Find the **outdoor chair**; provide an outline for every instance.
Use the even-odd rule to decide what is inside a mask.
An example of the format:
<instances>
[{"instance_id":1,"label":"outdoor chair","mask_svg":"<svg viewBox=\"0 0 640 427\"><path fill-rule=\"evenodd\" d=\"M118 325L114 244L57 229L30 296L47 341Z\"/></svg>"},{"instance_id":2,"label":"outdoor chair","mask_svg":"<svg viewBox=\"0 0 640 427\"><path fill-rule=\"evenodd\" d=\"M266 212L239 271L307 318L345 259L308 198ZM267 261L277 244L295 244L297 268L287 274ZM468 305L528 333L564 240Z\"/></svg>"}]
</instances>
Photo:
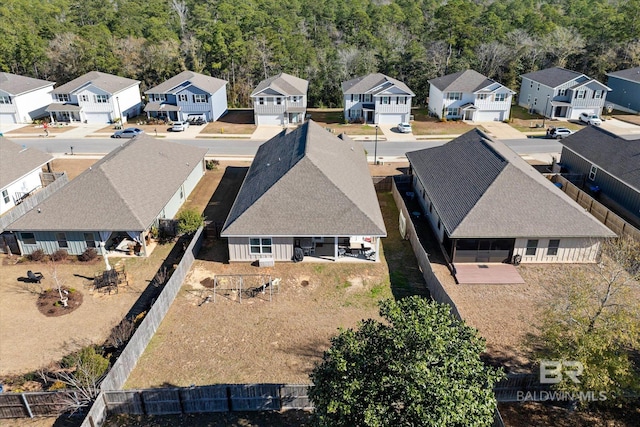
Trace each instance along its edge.
<instances>
[{"instance_id":1,"label":"outdoor chair","mask_svg":"<svg viewBox=\"0 0 640 427\"><path fill-rule=\"evenodd\" d=\"M34 272L30 270L28 271L27 272L27 276L30 282L39 284L44 277L43 277L42 273L38 272L34 273Z\"/></svg>"}]
</instances>

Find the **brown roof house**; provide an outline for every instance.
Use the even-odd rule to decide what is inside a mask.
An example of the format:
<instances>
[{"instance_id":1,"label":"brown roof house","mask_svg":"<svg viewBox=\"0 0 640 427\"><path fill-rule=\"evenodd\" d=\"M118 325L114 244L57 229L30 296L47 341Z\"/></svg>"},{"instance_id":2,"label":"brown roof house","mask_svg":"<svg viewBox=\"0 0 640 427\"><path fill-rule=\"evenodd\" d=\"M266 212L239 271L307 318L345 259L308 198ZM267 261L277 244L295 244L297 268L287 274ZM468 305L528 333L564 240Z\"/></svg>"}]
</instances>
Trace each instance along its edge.
<instances>
[{"instance_id":1,"label":"brown roof house","mask_svg":"<svg viewBox=\"0 0 640 427\"><path fill-rule=\"evenodd\" d=\"M205 170L204 157L208 150L141 135L124 143L6 228L15 233L23 256L40 249L49 254L62 249L73 255L81 254L88 248L104 245L113 252L126 250L127 243L137 242L141 245L140 254L147 255L147 249L145 240L151 228L158 225L160 219L173 217L204 174Z\"/></svg>"},{"instance_id":2,"label":"brown roof house","mask_svg":"<svg viewBox=\"0 0 640 427\"><path fill-rule=\"evenodd\" d=\"M406 153L411 165L413 190L426 218L451 259L454 263L473 262L510 262L516 260L526 263L595 262L602 239L616 236L613 232L599 222L552 183L501 142L491 139L481 131L474 129L442 146Z\"/></svg>"},{"instance_id":3,"label":"brown roof house","mask_svg":"<svg viewBox=\"0 0 640 427\"><path fill-rule=\"evenodd\" d=\"M260 146L220 234L228 239L230 261L296 261L306 256L315 259L376 261L381 237L386 237L386 230L372 181L369 173L363 146L343 135L336 137L311 120L290 133L284 131Z\"/></svg>"}]
</instances>

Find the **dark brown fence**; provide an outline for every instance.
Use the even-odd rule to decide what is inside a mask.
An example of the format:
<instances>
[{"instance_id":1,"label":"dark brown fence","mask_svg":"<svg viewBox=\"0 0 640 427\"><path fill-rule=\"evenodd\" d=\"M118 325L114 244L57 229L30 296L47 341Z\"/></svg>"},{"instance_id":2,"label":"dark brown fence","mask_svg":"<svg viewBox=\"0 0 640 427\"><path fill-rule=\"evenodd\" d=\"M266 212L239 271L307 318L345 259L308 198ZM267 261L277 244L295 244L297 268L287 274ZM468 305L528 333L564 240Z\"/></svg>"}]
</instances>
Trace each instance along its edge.
<instances>
[{"instance_id":1,"label":"dark brown fence","mask_svg":"<svg viewBox=\"0 0 640 427\"><path fill-rule=\"evenodd\" d=\"M74 400L74 392L58 391L60 392L40 392L18 393L0 393L0 419L7 418L30 418L42 416L56 416L68 409L68 402Z\"/></svg>"}]
</instances>

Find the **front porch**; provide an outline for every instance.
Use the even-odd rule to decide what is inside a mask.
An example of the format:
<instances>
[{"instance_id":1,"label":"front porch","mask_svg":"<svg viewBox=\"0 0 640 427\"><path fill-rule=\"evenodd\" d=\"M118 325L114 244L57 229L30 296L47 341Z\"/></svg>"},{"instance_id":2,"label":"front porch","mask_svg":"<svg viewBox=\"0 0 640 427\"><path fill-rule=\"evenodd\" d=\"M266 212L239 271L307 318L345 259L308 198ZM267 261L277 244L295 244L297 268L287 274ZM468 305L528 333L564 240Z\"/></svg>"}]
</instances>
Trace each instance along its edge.
<instances>
[{"instance_id":1,"label":"front porch","mask_svg":"<svg viewBox=\"0 0 640 427\"><path fill-rule=\"evenodd\" d=\"M47 107L45 111L49 113L51 123L60 122L69 122L69 123L82 121L82 107L77 105L73 104L52 103Z\"/></svg>"}]
</instances>

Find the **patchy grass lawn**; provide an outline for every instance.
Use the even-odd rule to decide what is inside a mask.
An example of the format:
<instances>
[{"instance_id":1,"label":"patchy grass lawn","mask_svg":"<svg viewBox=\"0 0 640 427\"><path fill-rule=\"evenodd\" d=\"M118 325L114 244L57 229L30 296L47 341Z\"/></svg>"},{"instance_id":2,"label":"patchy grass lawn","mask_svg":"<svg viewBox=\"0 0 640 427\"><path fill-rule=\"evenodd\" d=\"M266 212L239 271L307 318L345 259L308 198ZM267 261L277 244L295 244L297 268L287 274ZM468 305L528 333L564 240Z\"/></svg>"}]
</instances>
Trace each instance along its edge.
<instances>
[{"instance_id":1,"label":"patchy grass lawn","mask_svg":"<svg viewBox=\"0 0 640 427\"><path fill-rule=\"evenodd\" d=\"M344 118L343 109L308 109L307 112L315 122L324 127L330 129L335 134L340 134L344 133L354 135L375 135L375 126L366 124L345 124Z\"/></svg>"},{"instance_id":2,"label":"patchy grass lawn","mask_svg":"<svg viewBox=\"0 0 640 427\"><path fill-rule=\"evenodd\" d=\"M622 121L638 125L640 126L640 114L635 114L627 113L615 110L614 110L612 114L612 117Z\"/></svg>"},{"instance_id":3,"label":"patchy grass lawn","mask_svg":"<svg viewBox=\"0 0 640 427\"><path fill-rule=\"evenodd\" d=\"M22 127L8 132L3 132L6 136L10 137L13 135L18 134L39 135L44 137L45 133L44 129L42 125L26 125ZM72 129L73 129L77 126L65 124L61 124L59 125L49 126L48 129L50 136L64 133Z\"/></svg>"},{"instance_id":4,"label":"patchy grass lawn","mask_svg":"<svg viewBox=\"0 0 640 427\"><path fill-rule=\"evenodd\" d=\"M427 108L415 108L411 110L415 121L411 122L413 134L417 136L424 135L459 135L479 126L468 124L462 121L455 121L451 120L447 121L441 121L436 117L430 117Z\"/></svg>"},{"instance_id":5,"label":"patchy grass lawn","mask_svg":"<svg viewBox=\"0 0 640 427\"><path fill-rule=\"evenodd\" d=\"M530 114L526 108L520 106L514 105L511 110L511 116L512 120L509 124L516 129L520 131L529 133L534 132L538 132L544 136L546 127L565 127L574 131L582 129L585 126L577 121L555 120L545 119L544 121L542 116L536 113ZM542 126L544 122L545 127Z\"/></svg>"}]
</instances>

